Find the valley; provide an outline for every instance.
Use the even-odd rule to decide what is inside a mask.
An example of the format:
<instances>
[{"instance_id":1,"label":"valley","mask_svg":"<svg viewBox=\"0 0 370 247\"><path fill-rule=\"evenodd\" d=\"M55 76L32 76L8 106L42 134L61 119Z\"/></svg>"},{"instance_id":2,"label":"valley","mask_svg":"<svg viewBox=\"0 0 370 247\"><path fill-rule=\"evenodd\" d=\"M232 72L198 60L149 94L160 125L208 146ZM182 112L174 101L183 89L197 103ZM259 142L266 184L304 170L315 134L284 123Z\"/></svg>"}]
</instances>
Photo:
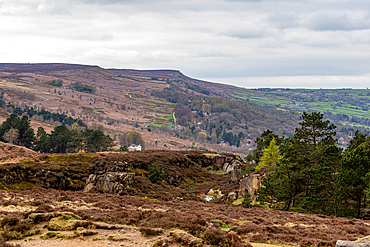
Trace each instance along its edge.
<instances>
[{"instance_id":1,"label":"valley","mask_svg":"<svg viewBox=\"0 0 370 247\"><path fill-rule=\"evenodd\" d=\"M263 244L291 246L335 246L338 240L354 241L370 234L368 204L370 139L368 135L367 90L245 89L193 79L176 70L156 70L104 69L97 66L65 64L0 64L0 224L1 246L52 246L64 245L77 246L208 246L249 247ZM141 151L133 151L139 144Z\"/></svg>"}]
</instances>

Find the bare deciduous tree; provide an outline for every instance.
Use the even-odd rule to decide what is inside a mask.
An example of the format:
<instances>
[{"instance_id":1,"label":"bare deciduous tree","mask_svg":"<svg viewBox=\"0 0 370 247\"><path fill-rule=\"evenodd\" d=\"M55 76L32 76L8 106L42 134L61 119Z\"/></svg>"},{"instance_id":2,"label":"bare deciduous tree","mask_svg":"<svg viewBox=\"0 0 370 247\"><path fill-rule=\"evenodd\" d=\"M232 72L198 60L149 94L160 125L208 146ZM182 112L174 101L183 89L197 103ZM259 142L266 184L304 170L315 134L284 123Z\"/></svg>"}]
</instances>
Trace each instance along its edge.
<instances>
[{"instance_id":1,"label":"bare deciduous tree","mask_svg":"<svg viewBox=\"0 0 370 247\"><path fill-rule=\"evenodd\" d=\"M14 144L15 140L17 140L19 136L19 131L16 129L13 128L9 129L6 133L5 132L3 136L4 140L12 144Z\"/></svg>"}]
</instances>

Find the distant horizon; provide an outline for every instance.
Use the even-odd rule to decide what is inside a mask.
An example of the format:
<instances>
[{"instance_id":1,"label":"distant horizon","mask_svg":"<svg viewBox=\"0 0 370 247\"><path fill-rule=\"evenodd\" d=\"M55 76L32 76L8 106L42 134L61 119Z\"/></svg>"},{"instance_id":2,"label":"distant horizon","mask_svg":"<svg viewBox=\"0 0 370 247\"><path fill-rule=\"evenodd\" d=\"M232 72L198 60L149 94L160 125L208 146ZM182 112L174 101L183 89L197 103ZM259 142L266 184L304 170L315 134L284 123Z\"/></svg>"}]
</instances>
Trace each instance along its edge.
<instances>
[{"instance_id":1,"label":"distant horizon","mask_svg":"<svg viewBox=\"0 0 370 247\"><path fill-rule=\"evenodd\" d=\"M366 88L370 81L370 5L368 0L297 1L293 0L280 1L264 0L206 0L198 1L176 0L146 0L134 1L100 0L89 1L85 0L43 1L30 0L28 1L0 1L0 47L0 62L14 62L19 61L27 63L54 61L60 63L68 61L78 64L98 64L104 68L175 68L195 78L219 81L225 83L248 88L268 87L311 88Z\"/></svg>"},{"instance_id":2,"label":"distant horizon","mask_svg":"<svg viewBox=\"0 0 370 247\"><path fill-rule=\"evenodd\" d=\"M250 89L268 88L275 89L328 89L369 89L365 86L361 87L351 86L346 85L352 83L347 81L356 81L364 84L370 81L370 74L362 77L356 76L303 76L258 76L242 77L220 78L202 78L188 74L180 69L172 67L166 68L167 67L153 68L154 67L146 68L135 68L111 66L107 67L96 64L88 64L69 62L0 62L0 64L25 64L23 65L32 64L64 64L88 66L96 66L105 69L115 69L119 70L122 69L144 71L158 71L162 70L177 71L190 78L214 83L223 84L234 86L241 88ZM321 86L329 83L332 84L336 84L336 86ZM299 82L300 86L296 86L297 82ZM278 80L281 84L276 84ZM315 83L315 87L311 85Z\"/></svg>"}]
</instances>

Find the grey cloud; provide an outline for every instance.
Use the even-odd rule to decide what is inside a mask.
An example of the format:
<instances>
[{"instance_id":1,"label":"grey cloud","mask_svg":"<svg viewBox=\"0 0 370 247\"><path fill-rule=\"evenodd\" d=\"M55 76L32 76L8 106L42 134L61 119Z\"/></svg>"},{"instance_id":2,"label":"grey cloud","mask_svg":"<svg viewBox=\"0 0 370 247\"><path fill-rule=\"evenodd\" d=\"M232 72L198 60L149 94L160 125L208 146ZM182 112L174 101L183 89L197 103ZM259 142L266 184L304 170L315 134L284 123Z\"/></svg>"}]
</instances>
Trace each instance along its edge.
<instances>
[{"instance_id":1,"label":"grey cloud","mask_svg":"<svg viewBox=\"0 0 370 247\"><path fill-rule=\"evenodd\" d=\"M352 15L339 13L325 13L321 12L313 15L307 22L306 26L312 30L319 31L342 31L357 30L370 29L370 18L369 14L361 16L357 13Z\"/></svg>"},{"instance_id":2,"label":"grey cloud","mask_svg":"<svg viewBox=\"0 0 370 247\"><path fill-rule=\"evenodd\" d=\"M268 33L268 32L262 28L253 27L249 27L248 26L244 27L238 27L232 28L223 32L222 34L230 37L242 39L253 39L262 38L269 34Z\"/></svg>"},{"instance_id":3,"label":"grey cloud","mask_svg":"<svg viewBox=\"0 0 370 247\"><path fill-rule=\"evenodd\" d=\"M278 13L273 13L269 14L268 19L269 22L275 27L277 27L281 29L288 28L295 28L300 26L300 20L299 15L295 13L291 13L287 14L288 13L276 12Z\"/></svg>"}]
</instances>

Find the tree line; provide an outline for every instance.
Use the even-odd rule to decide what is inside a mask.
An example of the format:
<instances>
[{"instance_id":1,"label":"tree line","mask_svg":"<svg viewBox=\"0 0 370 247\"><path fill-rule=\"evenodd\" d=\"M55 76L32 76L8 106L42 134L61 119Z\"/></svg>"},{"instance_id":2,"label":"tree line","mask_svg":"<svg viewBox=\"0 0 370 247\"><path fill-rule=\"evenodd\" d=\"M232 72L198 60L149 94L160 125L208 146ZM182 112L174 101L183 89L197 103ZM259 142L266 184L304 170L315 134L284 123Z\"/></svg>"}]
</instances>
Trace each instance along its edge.
<instances>
[{"instance_id":1,"label":"tree line","mask_svg":"<svg viewBox=\"0 0 370 247\"><path fill-rule=\"evenodd\" d=\"M63 125L71 125L76 122L79 126L87 128L87 126L83 121L79 119L75 119L65 114L58 113L54 113L44 109L38 110L37 110L36 106L35 108L26 106L23 108L14 105L9 103L7 106L4 101L0 99L0 108L6 109L4 108L8 107L12 109L12 111L11 112L20 116L24 114L26 114L31 118L36 115L41 116L44 121L51 120L59 122Z\"/></svg>"},{"instance_id":2,"label":"tree line","mask_svg":"<svg viewBox=\"0 0 370 247\"><path fill-rule=\"evenodd\" d=\"M337 127L328 120L323 121L323 114L315 112L309 114L304 111L300 128L296 128L294 136L286 138L280 137L267 130L256 140L257 148L250 159L254 159L260 163L257 168L268 167L265 179L261 182L263 186L257 191L257 201L272 208L309 213L317 213L348 217L360 217L369 202L370 190L370 135L356 132L347 149L343 151L338 145L335 136Z\"/></svg>"},{"instance_id":3,"label":"tree line","mask_svg":"<svg viewBox=\"0 0 370 247\"><path fill-rule=\"evenodd\" d=\"M39 127L35 136L34 130L30 127L30 121L27 116L20 117L16 114L11 114L3 123L0 127L0 141L3 141L22 146L38 151L46 153L75 153L80 151L93 152L105 151L114 145L112 140L109 136L105 135L99 130L86 129L85 131L79 131L79 126L76 122L72 124L72 128L70 131L65 125L56 126L51 132L51 134L47 134L43 127Z\"/></svg>"}]
</instances>

